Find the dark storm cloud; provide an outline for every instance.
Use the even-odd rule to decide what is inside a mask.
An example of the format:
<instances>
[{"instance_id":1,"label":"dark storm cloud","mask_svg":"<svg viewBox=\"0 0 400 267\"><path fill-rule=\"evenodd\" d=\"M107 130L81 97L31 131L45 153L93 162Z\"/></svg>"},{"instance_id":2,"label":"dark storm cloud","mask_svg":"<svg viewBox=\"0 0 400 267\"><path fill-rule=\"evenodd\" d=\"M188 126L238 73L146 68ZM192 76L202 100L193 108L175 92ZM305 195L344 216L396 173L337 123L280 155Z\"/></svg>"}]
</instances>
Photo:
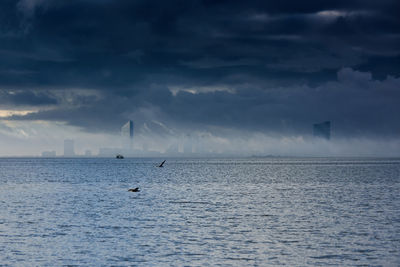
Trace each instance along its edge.
<instances>
[{"instance_id":1,"label":"dark storm cloud","mask_svg":"<svg viewBox=\"0 0 400 267\"><path fill-rule=\"evenodd\" d=\"M381 81L373 79L371 73L355 71L349 68L343 68L337 74L336 80L314 87L307 86L287 87L271 89L248 87L237 87L235 91L226 91L226 88L203 88L204 92L195 92L190 89L178 91L174 94L163 87L153 86L134 95L126 96L106 94L91 101L83 101L80 96L75 96L75 108L67 107L33 113L23 116L15 115L9 119L23 120L28 119L32 120L39 119L44 120L67 121L74 125L96 131L104 129L112 129L116 132L126 119L133 118L138 126L156 120L164 123L176 129L182 129L185 133L185 127L194 130L210 130L214 127L223 127L242 130L263 132L273 135L311 135L313 123L329 119L333 125L332 135L336 137L353 136L377 136L382 135L396 137L400 132L400 122L397 115L400 111L398 103L400 96L400 79L389 76Z\"/></svg>"},{"instance_id":2,"label":"dark storm cloud","mask_svg":"<svg viewBox=\"0 0 400 267\"><path fill-rule=\"evenodd\" d=\"M157 119L185 128L212 125L277 132L306 133L309 125L315 121L329 119L336 120L344 133L358 134L358 129L363 129L362 133L391 134L390 125L398 129L399 121L394 115L399 97L396 79L386 75L398 77L400 73L400 20L396 11L400 9L400 3L394 0L376 1L186 1L115 1L73 0L69 1L23 0L17 1L5 0L0 3L0 86L5 90L28 90L20 93L19 100L9 96L0 103L12 101L35 105L60 103L59 107L21 117L25 119L61 120L91 130L115 130L121 122L133 116L138 120ZM70 99L60 95L56 100L37 93L24 102L23 93L28 94L32 89L53 90L88 89L98 92L99 98L86 98L76 95ZM361 73L372 76L363 83L369 88L361 88L359 83L342 80L346 73L353 78ZM391 89L377 90L383 84ZM171 89L178 88L178 93L172 94ZM366 117L373 117L370 123ZM393 80L395 85L387 85Z\"/></svg>"},{"instance_id":3,"label":"dark storm cloud","mask_svg":"<svg viewBox=\"0 0 400 267\"><path fill-rule=\"evenodd\" d=\"M54 105L58 103L56 98L50 94L43 92L36 92L28 90L22 91L12 91L0 90L0 105L11 106L33 106Z\"/></svg>"}]
</instances>

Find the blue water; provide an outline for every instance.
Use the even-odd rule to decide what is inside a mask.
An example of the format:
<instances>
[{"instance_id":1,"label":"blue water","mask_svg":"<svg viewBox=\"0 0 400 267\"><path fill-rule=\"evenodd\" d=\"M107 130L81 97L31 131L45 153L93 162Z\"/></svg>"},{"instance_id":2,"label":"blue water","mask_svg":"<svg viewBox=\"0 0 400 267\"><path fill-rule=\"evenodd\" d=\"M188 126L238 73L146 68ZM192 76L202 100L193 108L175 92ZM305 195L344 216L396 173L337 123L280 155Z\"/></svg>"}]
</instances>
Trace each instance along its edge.
<instances>
[{"instance_id":1,"label":"blue water","mask_svg":"<svg viewBox=\"0 0 400 267\"><path fill-rule=\"evenodd\" d=\"M64 265L107 266L272 266L280 265L299 266L400 266L400 159L327 159L311 158L279 159L168 159L164 168L154 167L161 159L60 159L19 158L15 159L0 159L0 265L21 266L60 266ZM128 188L138 187L142 190L138 193L128 192Z\"/></svg>"}]
</instances>

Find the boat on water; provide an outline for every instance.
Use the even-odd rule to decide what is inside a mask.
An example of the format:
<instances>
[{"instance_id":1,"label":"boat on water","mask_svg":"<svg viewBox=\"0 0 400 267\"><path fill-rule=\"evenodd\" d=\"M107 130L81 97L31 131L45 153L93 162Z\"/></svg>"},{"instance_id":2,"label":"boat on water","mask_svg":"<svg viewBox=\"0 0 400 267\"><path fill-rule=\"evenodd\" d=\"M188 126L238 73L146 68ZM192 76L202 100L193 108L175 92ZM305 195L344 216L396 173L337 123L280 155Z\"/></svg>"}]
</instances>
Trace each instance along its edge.
<instances>
[{"instance_id":1,"label":"boat on water","mask_svg":"<svg viewBox=\"0 0 400 267\"><path fill-rule=\"evenodd\" d=\"M118 159L124 159L124 156L120 154L117 154L116 157Z\"/></svg>"}]
</instances>

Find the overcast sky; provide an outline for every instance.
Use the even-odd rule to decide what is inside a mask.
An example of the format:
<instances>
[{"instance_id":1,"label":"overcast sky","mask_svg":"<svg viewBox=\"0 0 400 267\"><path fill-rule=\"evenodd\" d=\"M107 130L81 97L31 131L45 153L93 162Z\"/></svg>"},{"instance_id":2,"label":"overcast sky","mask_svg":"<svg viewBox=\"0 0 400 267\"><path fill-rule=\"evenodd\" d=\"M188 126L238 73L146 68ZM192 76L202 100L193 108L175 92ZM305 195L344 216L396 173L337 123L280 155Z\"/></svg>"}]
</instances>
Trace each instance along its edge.
<instances>
[{"instance_id":1,"label":"overcast sky","mask_svg":"<svg viewBox=\"0 0 400 267\"><path fill-rule=\"evenodd\" d=\"M0 156L10 153L18 147L19 152L26 148L25 154L34 153L36 143L50 150L64 138L86 138L93 141L91 149L112 138L129 118L133 120L138 138L178 138L194 136L209 140L214 147L217 143L230 145L240 139L243 147L258 146L258 142L267 143L271 140L305 140L312 135L312 123L328 120L332 121L332 140L386 140L388 147L398 146L400 137L400 0L251 1L197 0L193 1L79 0L1 0L0 5L0 146Z\"/></svg>"}]
</instances>

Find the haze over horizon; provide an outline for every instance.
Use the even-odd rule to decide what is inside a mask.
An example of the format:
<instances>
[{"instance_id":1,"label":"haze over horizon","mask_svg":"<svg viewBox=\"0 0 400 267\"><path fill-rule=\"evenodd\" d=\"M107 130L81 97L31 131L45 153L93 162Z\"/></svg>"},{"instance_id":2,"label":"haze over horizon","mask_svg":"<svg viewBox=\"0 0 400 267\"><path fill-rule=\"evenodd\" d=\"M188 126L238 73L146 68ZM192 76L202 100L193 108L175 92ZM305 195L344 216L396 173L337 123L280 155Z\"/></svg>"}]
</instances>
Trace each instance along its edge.
<instances>
[{"instance_id":1,"label":"haze over horizon","mask_svg":"<svg viewBox=\"0 0 400 267\"><path fill-rule=\"evenodd\" d=\"M150 149L163 152L176 145L182 147L184 141L201 148L201 153L220 153L229 155L358 156L400 156L400 20L398 13L400 2L395 0L373 1L267 1L203 1L71 0L5 0L0 2L0 156L39 155L44 150L55 150L60 156L64 139L75 139L77 152L81 154L88 148L96 154L99 147L120 147L119 129L128 119L135 122L134 148L140 148L144 145ZM331 141L313 139L312 124L327 120L332 122Z\"/></svg>"}]
</instances>

